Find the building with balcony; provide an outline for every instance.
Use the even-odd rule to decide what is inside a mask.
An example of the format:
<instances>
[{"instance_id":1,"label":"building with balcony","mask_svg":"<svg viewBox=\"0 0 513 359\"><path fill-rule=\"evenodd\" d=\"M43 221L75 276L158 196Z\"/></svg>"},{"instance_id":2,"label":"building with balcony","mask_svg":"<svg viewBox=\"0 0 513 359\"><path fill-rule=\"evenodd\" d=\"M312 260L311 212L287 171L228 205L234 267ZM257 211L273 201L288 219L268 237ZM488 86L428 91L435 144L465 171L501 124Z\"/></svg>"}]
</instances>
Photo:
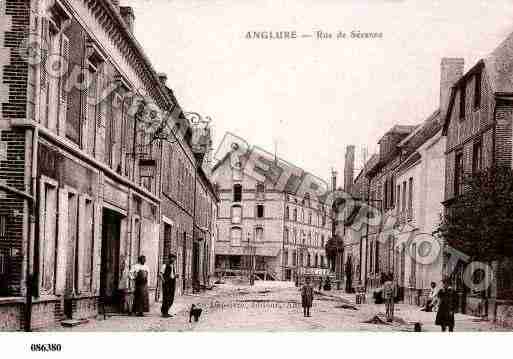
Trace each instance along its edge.
<instances>
[{"instance_id":1,"label":"building with balcony","mask_svg":"<svg viewBox=\"0 0 513 359\"><path fill-rule=\"evenodd\" d=\"M324 247L331 233L331 216L321 198L314 193L324 193L320 187L314 192L298 192L301 182L310 174L296 168L292 172L285 169L292 164L262 151L259 155L259 161L279 170L283 173L302 173L290 177L282 187L265 174L255 179L254 172L245 170L251 165L250 160L251 156L241 155L237 161L230 160L232 153L228 154L213 167L213 180L217 186L220 199L218 218L218 228L219 232L215 245L215 266L217 275L229 275L244 276L253 266L257 279L293 280L302 275L320 276L329 273Z\"/></svg>"}]
</instances>

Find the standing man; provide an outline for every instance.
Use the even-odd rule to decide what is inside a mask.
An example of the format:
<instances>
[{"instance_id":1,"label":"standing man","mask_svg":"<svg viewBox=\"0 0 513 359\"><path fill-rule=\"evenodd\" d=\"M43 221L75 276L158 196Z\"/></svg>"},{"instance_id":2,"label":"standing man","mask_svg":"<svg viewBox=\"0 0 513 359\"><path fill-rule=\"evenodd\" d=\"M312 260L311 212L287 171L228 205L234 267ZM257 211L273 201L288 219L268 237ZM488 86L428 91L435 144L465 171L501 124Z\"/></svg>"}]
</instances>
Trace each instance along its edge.
<instances>
[{"instance_id":1,"label":"standing man","mask_svg":"<svg viewBox=\"0 0 513 359\"><path fill-rule=\"evenodd\" d=\"M305 317L310 317L310 308L312 307L313 301L313 287L311 286L310 277L306 277L305 279L305 283L302 288L301 291L301 295L302 305Z\"/></svg>"},{"instance_id":2,"label":"standing man","mask_svg":"<svg viewBox=\"0 0 513 359\"><path fill-rule=\"evenodd\" d=\"M162 281L162 286L163 296L161 309L162 317L167 318L173 316L168 313L174 301L177 274L176 273L176 254L170 254L168 261L163 266L161 270L160 276Z\"/></svg>"},{"instance_id":3,"label":"standing man","mask_svg":"<svg viewBox=\"0 0 513 359\"><path fill-rule=\"evenodd\" d=\"M395 285L393 281L393 274L389 273L383 286L383 295L385 303L386 309L386 318L387 322L392 322L394 315L394 302L396 294L396 290Z\"/></svg>"},{"instance_id":4,"label":"standing man","mask_svg":"<svg viewBox=\"0 0 513 359\"><path fill-rule=\"evenodd\" d=\"M456 293L450 286L449 279L443 279L443 288L439 290L437 295L439 303L438 304L438 309L435 321L435 325L440 325L442 332L445 332L448 327L449 332L453 332L454 328L454 314L457 307L457 297Z\"/></svg>"},{"instance_id":5,"label":"standing man","mask_svg":"<svg viewBox=\"0 0 513 359\"><path fill-rule=\"evenodd\" d=\"M133 310L137 316L142 317L144 312L149 312L149 300L148 285L149 267L145 263L146 259L144 255L138 256L138 261L133 267L130 272L130 277L135 283Z\"/></svg>"}]
</instances>

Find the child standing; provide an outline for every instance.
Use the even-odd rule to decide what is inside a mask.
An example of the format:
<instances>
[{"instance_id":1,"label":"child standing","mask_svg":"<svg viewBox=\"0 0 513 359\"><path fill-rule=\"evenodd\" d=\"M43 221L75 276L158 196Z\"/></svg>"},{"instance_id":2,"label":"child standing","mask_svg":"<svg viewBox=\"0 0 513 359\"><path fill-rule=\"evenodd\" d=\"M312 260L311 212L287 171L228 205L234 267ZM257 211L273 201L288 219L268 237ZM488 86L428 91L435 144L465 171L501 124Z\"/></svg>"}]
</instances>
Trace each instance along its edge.
<instances>
[{"instance_id":1,"label":"child standing","mask_svg":"<svg viewBox=\"0 0 513 359\"><path fill-rule=\"evenodd\" d=\"M310 308L312 307L313 297L313 288L311 285L310 281L310 277L306 277L305 279L305 283L301 289L301 293L302 305L305 317L310 317Z\"/></svg>"}]
</instances>

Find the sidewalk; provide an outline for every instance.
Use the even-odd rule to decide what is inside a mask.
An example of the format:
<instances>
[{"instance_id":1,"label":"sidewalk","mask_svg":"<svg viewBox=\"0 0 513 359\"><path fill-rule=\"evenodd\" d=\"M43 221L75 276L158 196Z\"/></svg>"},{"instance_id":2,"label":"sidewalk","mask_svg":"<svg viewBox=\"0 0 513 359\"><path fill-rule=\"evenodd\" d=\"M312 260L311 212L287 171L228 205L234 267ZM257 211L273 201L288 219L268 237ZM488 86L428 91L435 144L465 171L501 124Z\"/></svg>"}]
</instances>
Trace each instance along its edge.
<instances>
[{"instance_id":1,"label":"sidewalk","mask_svg":"<svg viewBox=\"0 0 513 359\"><path fill-rule=\"evenodd\" d=\"M419 322L422 326L422 331L433 332L440 332L440 327L435 325L436 312L430 312L420 311L421 307L413 305L400 303L395 305L395 317L398 323L405 323L396 325L402 326L404 330L413 328L413 324ZM320 291L321 294L330 297L335 297L356 307L360 312L363 318L371 319L374 315L382 315L385 311L384 304L374 304L372 297L367 296L367 300L365 304L356 304L356 297L354 293L350 294L342 290L332 290L330 291ZM511 331L511 329L501 327L490 321L481 318L459 313L455 313L455 331Z\"/></svg>"},{"instance_id":2,"label":"sidewalk","mask_svg":"<svg viewBox=\"0 0 513 359\"><path fill-rule=\"evenodd\" d=\"M188 294L175 297L173 305L169 312L174 317L168 318L162 318L160 310L161 302L156 302L151 305L149 313L145 313L145 317L138 317L133 315L123 314L108 314L106 320L100 313L96 318L92 318L87 322L71 328L59 326L58 327L45 329L44 331L86 332L90 331L101 332L120 332L143 331L162 331L175 330L180 331L190 329L195 323L189 323L189 310L192 304L204 304L211 300L217 296L222 295L225 291L221 289L216 288L196 294Z\"/></svg>"}]
</instances>

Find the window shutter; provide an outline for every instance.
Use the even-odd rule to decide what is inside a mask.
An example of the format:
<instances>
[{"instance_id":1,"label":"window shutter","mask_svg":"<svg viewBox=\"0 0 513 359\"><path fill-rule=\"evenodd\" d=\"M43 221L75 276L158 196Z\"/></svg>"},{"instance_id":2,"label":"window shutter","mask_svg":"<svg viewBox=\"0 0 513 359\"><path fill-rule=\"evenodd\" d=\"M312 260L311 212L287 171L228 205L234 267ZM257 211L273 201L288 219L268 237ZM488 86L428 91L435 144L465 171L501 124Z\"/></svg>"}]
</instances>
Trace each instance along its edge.
<instances>
[{"instance_id":1,"label":"window shutter","mask_svg":"<svg viewBox=\"0 0 513 359\"><path fill-rule=\"evenodd\" d=\"M66 283L67 248L68 238L68 192L64 189L59 189L58 196L58 230L56 250L57 255L56 259L55 292L56 295L63 295Z\"/></svg>"},{"instance_id":2,"label":"window shutter","mask_svg":"<svg viewBox=\"0 0 513 359\"><path fill-rule=\"evenodd\" d=\"M42 31L41 52L40 75L40 123L46 126L48 114L48 93L49 79L47 69L47 61L49 54L49 23L48 19L44 18L42 20Z\"/></svg>"},{"instance_id":3,"label":"window shutter","mask_svg":"<svg viewBox=\"0 0 513 359\"><path fill-rule=\"evenodd\" d=\"M66 87L65 85L67 76L61 76L60 80L59 89L59 103L58 126L58 134L65 137L66 125L67 105L68 101L68 97ZM70 46L69 39L63 34L61 37L61 48L60 52L61 58L61 69L69 63L69 56Z\"/></svg>"}]
</instances>

